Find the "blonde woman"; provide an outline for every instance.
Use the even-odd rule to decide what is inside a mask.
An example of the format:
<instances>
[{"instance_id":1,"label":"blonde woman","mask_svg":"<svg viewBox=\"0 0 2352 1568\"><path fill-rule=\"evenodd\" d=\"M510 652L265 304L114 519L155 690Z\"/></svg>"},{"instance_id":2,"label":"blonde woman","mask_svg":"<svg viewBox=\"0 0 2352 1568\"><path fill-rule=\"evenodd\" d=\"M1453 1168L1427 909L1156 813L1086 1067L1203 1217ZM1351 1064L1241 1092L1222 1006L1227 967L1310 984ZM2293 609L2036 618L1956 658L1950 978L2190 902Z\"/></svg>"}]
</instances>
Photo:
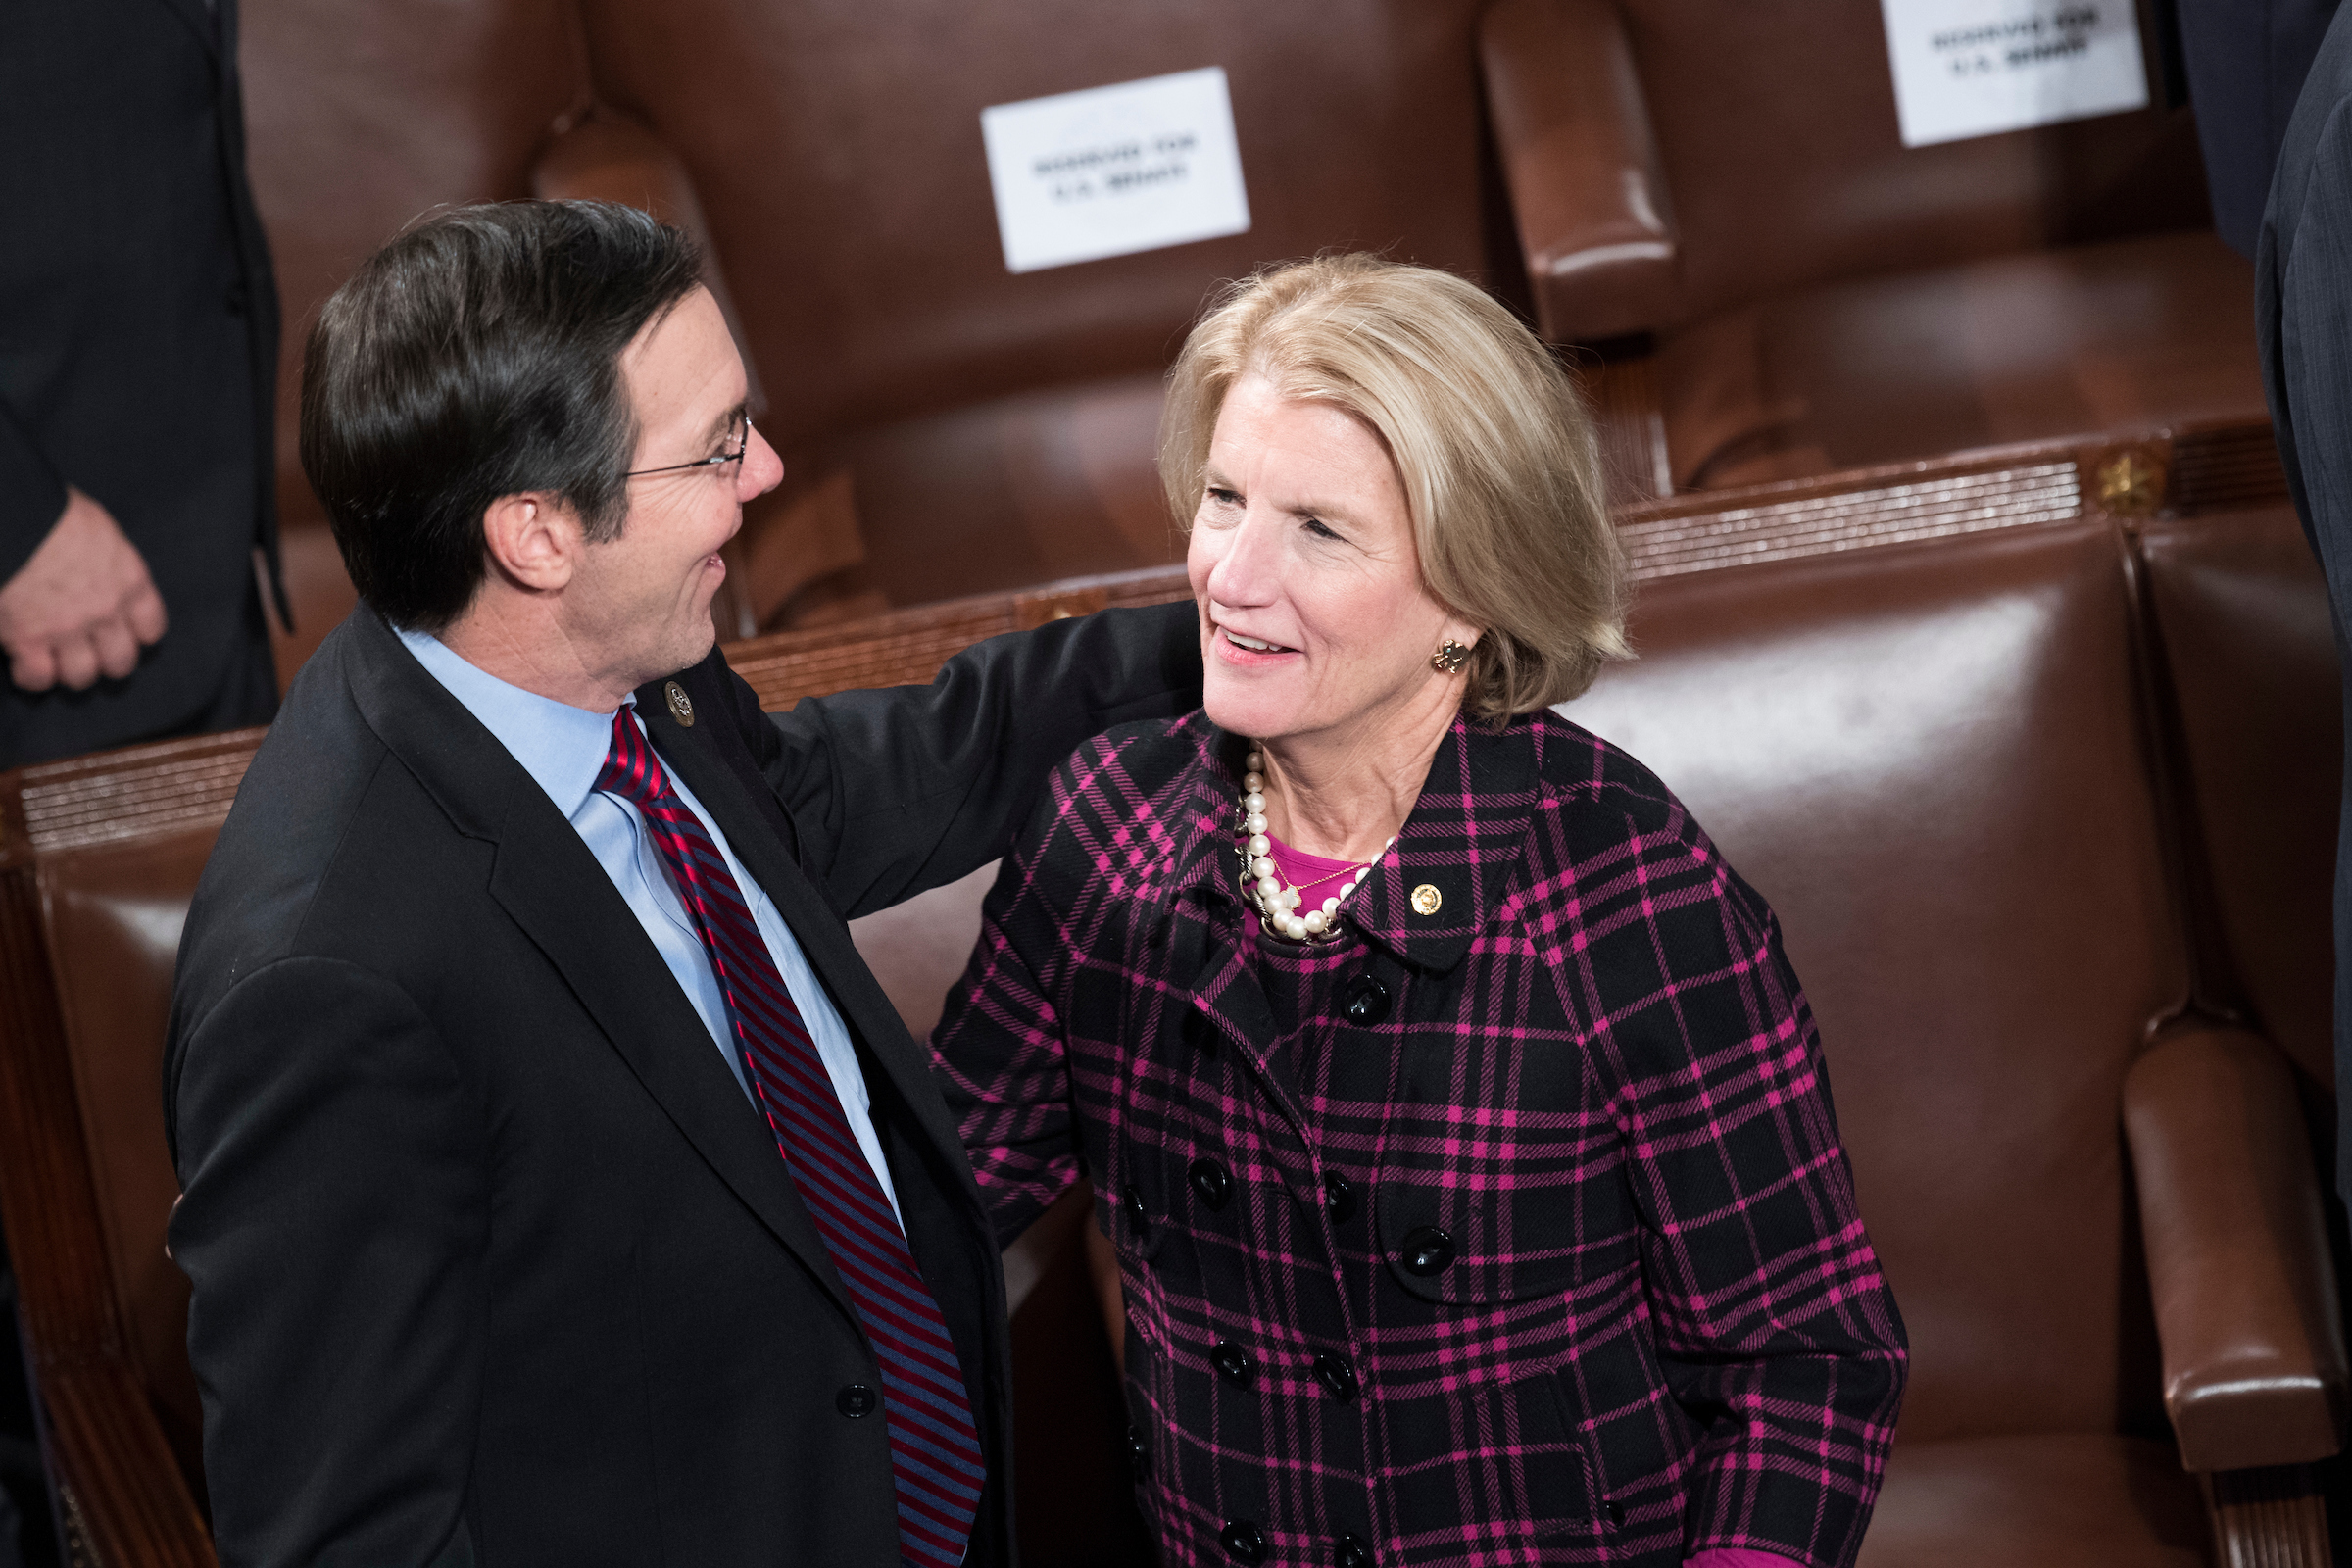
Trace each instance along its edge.
<instances>
[{"instance_id":1,"label":"blonde woman","mask_svg":"<svg viewBox=\"0 0 2352 1568\"><path fill-rule=\"evenodd\" d=\"M1001 1236L1011 1239L1083 1170L1092 1174L1122 1267L1133 1459L1169 1564L1850 1564L1872 1509L1904 1381L1903 1330L1858 1215L1811 1018L1768 910L1661 783L1632 759L1548 710L1622 654L1622 568L1602 502L1590 422L1556 362L1505 310L1457 277L1357 256L1277 268L1236 288L1196 327L1173 374L1160 465L1183 523L1207 672L1202 712L1110 731L1070 759L988 900L983 941L936 1037L964 1139Z\"/></svg>"}]
</instances>

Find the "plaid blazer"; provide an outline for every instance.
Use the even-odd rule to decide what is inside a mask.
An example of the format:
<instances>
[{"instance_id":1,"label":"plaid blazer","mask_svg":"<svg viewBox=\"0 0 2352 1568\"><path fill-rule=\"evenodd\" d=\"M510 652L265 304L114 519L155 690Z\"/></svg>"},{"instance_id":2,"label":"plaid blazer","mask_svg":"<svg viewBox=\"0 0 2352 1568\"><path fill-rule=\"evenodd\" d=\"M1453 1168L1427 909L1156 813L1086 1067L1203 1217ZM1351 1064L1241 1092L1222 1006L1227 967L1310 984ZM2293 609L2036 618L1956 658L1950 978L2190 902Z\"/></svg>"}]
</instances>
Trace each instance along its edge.
<instances>
[{"instance_id":1,"label":"plaid blazer","mask_svg":"<svg viewBox=\"0 0 2352 1568\"><path fill-rule=\"evenodd\" d=\"M1675 1564L1708 1546L1756 1547L1826 1568L1852 1563L1877 1492L1905 1379L1905 1335L1857 1210L1814 1025L1769 911L1659 780L1623 753L1555 714L1539 711L1495 733L1455 723L1396 845L1348 904L1346 939L1310 948L1266 937L1240 894L1234 845L1243 743L1196 715L1110 731L1067 761L987 900L982 940L934 1038L948 1094L1001 1238L1010 1240L1085 1171L1124 1277L1130 1443L1144 1500L1171 1564Z\"/></svg>"}]
</instances>

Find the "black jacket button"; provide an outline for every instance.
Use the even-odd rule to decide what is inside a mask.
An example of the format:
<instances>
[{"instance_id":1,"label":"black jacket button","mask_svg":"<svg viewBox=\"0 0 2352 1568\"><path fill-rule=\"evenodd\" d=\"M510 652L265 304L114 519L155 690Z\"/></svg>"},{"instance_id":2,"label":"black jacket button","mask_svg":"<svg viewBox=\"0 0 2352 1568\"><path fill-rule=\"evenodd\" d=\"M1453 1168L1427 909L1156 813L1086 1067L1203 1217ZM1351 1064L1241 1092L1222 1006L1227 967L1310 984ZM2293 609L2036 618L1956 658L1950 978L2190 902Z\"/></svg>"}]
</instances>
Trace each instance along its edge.
<instances>
[{"instance_id":1,"label":"black jacket button","mask_svg":"<svg viewBox=\"0 0 2352 1568\"><path fill-rule=\"evenodd\" d=\"M879 1400L874 1388L861 1384L852 1384L840 1389L836 1398L837 1411L845 1417L857 1419L870 1415L878 1408Z\"/></svg>"},{"instance_id":2,"label":"black jacket button","mask_svg":"<svg viewBox=\"0 0 2352 1568\"><path fill-rule=\"evenodd\" d=\"M1334 1222L1343 1223L1352 1218L1357 1209L1355 1187L1347 1176L1335 1170L1326 1172L1323 1181L1327 1211Z\"/></svg>"},{"instance_id":3,"label":"black jacket button","mask_svg":"<svg viewBox=\"0 0 2352 1568\"><path fill-rule=\"evenodd\" d=\"M1352 1534L1344 1534L1339 1538L1333 1559L1335 1568L1374 1568L1375 1559L1370 1549L1361 1539Z\"/></svg>"},{"instance_id":4,"label":"black jacket button","mask_svg":"<svg viewBox=\"0 0 2352 1568\"><path fill-rule=\"evenodd\" d=\"M1192 1163L1189 1170L1189 1181L1197 1196L1210 1210L1222 1210L1231 1193L1231 1180L1226 1168L1213 1159L1203 1158Z\"/></svg>"},{"instance_id":5,"label":"black jacket button","mask_svg":"<svg viewBox=\"0 0 2352 1568\"><path fill-rule=\"evenodd\" d=\"M1257 1565L1265 1560L1266 1545L1263 1534L1252 1521L1239 1520L1226 1523L1221 1534L1221 1543L1228 1557L1244 1565Z\"/></svg>"},{"instance_id":6,"label":"black jacket button","mask_svg":"<svg viewBox=\"0 0 2352 1568\"><path fill-rule=\"evenodd\" d=\"M1248 1387L1253 1375L1254 1362L1246 1349L1231 1341L1219 1340L1209 1357L1220 1373L1237 1386Z\"/></svg>"},{"instance_id":7,"label":"black jacket button","mask_svg":"<svg viewBox=\"0 0 2352 1568\"><path fill-rule=\"evenodd\" d=\"M1407 1274L1425 1278L1438 1275L1449 1266L1455 1255L1453 1238L1443 1228L1424 1226L1410 1231L1404 1238L1400 1261Z\"/></svg>"},{"instance_id":8,"label":"black jacket button","mask_svg":"<svg viewBox=\"0 0 2352 1568\"><path fill-rule=\"evenodd\" d=\"M1343 1356L1328 1351L1317 1353L1313 1366L1318 1379L1335 1399L1345 1403L1354 1398L1358 1391L1357 1378L1348 1361Z\"/></svg>"},{"instance_id":9,"label":"black jacket button","mask_svg":"<svg viewBox=\"0 0 2352 1568\"><path fill-rule=\"evenodd\" d=\"M1343 1014L1349 1024L1363 1028L1375 1028L1388 1017L1391 1009L1391 997L1388 988L1379 981L1369 976L1362 976L1350 983L1343 997Z\"/></svg>"},{"instance_id":10,"label":"black jacket button","mask_svg":"<svg viewBox=\"0 0 2352 1568\"><path fill-rule=\"evenodd\" d=\"M1613 1499L1608 1499L1603 1502L1603 1511L1612 1527L1622 1527L1625 1517L1622 1505Z\"/></svg>"},{"instance_id":11,"label":"black jacket button","mask_svg":"<svg viewBox=\"0 0 2352 1568\"><path fill-rule=\"evenodd\" d=\"M1149 1477L1149 1455L1144 1440L1136 1427L1131 1424L1127 1427L1125 1449L1135 1482L1140 1485Z\"/></svg>"},{"instance_id":12,"label":"black jacket button","mask_svg":"<svg viewBox=\"0 0 2352 1568\"><path fill-rule=\"evenodd\" d=\"M1140 1240L1147 1234L1149 1229L1144 1201L1139 1188L1132 1183L1125 1186L1123 1192L1124 1205L1136 1237Z\"/></svg>"}]
</instances>

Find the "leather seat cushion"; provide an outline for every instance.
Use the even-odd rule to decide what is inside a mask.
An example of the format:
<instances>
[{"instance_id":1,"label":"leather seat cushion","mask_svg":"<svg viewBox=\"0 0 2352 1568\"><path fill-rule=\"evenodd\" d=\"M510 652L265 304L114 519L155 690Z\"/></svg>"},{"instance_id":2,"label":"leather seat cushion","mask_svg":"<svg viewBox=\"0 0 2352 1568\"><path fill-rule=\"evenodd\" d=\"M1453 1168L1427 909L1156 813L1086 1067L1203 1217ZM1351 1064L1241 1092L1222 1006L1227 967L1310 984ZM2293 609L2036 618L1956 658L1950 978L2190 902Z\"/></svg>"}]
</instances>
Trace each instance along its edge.
<instances>
[{"instance_id":1,"label":"leather seat cushion","mask_svg":"<svg viewBox=\"0 0 2352 1568\"><path fill-rule=\"evenodd\" d=\"M2169 1444L2106 1434L2036 1434L1896 1444L1877 1511L1858 1559L1858 1568L2203 1568L2207 1561L2207 1532L2197 1488Z\"/></svg>"},{"instance_id":2,"label":"leather seat cushion","mask_svg":"<svg viewBox=\"0 0 2352 1568\"><path fill-rule=\"evenodd\" d=\"M1709 488L1791 478L1989 445L2092 432L2142 429L2206 419L2262 419L2266 411L2252 330L2252 269L2209 232L2192 231L2042 252L1805 289L1710 318L1666 339L1656 365L1667 446L1676 488Z\"/></svg>"}]
</instances>

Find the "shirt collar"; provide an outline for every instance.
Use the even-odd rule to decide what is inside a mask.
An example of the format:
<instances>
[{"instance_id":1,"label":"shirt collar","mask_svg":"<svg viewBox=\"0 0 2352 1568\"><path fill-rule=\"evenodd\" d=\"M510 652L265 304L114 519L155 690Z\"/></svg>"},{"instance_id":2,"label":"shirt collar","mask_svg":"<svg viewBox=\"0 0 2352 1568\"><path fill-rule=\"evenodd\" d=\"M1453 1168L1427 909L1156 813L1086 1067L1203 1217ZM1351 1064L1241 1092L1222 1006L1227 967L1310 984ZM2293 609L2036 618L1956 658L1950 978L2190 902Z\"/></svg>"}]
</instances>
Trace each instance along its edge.
<instances>
[{"instance_id":1,"label":"shirt collar","mask_svg":"<svg viewBox=\"0 0 2352 1568\"><path fill-rule=\"evenodd\" d=\"M566 819L572 818L591 794L612 747L612 717L557 702L493 676L462 658L427 632L395 628L397 636L427 671L499 741L550 798Z\"/></svg>"}]
</instances>

